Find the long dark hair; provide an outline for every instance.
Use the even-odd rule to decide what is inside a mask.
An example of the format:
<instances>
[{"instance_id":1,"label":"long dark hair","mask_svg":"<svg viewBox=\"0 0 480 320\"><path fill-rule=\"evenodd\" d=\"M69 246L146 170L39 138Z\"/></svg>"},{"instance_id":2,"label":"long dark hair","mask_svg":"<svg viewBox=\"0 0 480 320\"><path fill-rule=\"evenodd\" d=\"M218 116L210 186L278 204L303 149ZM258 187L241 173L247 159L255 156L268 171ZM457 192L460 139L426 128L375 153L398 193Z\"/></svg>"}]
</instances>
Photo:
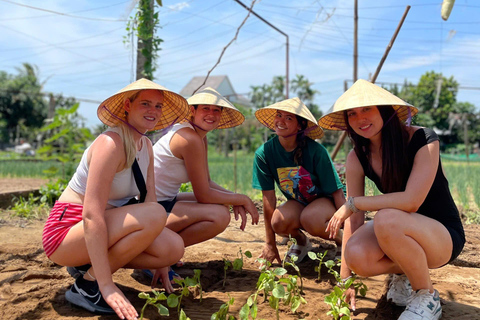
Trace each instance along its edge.
<instances>
[{"instance_id":1,"label":"long dark hair","mask_svg":"<svg viewBox=\"0 0 480 320\"><path fill-rule=\"evenodd\" d=\"M383 192L387 193L396 192L404 190L408 178L407 173L409 166L407 154L407 148L409 135L404 124L402 124L392 106L380 106L378 109L384 123L381 130L382 174L380 181L382 186ZM368 161L369 171L374 172L371 164L370 145L370 140L362 137L354 132L348 122L347 112L344 112L345 121L347 125L347 131L354 146L355 153L359 159L366 158Z\"/></svg>"},{"instance_id":2,"label":"long dark hair","mask_svg":"<svg viewBox=\"0 0 480 320\"><path fill-rule=\"evenodd\" d=\"M308 121L304 118L297 115L295 115L299 124L301 128L301 130L300 128L301 133L297 134L296 138L297 146L294 152L294 160L295 164L299 166L303 165L303 150L305 147L307 143L306 136L304 131L307 127L308 125Z\"/></svg>"}]
</instances>

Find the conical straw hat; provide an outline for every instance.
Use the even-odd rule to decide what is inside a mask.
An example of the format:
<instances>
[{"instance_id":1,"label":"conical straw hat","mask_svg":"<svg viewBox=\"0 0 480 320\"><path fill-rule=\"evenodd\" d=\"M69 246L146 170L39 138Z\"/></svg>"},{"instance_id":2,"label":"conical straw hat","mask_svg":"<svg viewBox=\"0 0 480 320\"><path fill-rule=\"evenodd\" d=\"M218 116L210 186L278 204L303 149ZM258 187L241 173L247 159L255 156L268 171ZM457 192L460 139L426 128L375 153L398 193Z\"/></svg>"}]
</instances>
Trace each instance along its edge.
<instances>
[{"instance_id":1,"label":"conical straw hat","mask_svg":"<svg viewBox=\"0 0 480 320\"><path fill-rule=\"evenodd\" d=\"M361 79L359 79L346 91L340 96L326 115L319 119L318 124L325 129L336 130L346 130L347 128L343 111L359 107L376 106L386 106L390 105L395 109L400 120L405 121L409 116L412 117L418 112L417 108L397 97L388 91L368 81Z\"/></svg>"},{"instance_id":2,"label":"conical straw hat","mask_svg":"<svg viewBox=\"0 0 480 320\"><path fill-rule=\"evenodd\" d=\"M142 90L158 90L163 92L164 96L164 100L162 108L162 113L160 119L153 130L159 130L181 121L188 115L190 111L187 101L181 96L160 85L153 82L147 79L143 78L130 84L113 95L101 103L97 110L97 114L100 120L109 127L117 126L122 120L126 122L126 117L124 107L125 100L131 97L139 91Z\"/></svg>"},{"instance_id":3,"label":"conical straw hat","mask_svg":"<svg viewBox=\"0 0 480 320\"><path fill-rule=\"evenodd\" d=\"M258 121L270 129L275 131L274 125L274 121L276 114L277 110L285 111L300 116L308 121L307 129L305 134L312 139L320 139L323 135L323 130L319 127L315 118L310 111L302 101L297 97L288 99L260 109L255 112L255 115Z\"/></svg>"},{"instance_id":4,"label":"conical straw hat","mask_svg":"<svg viewBox=\"0 0 480 320\"><path fill-rule=\"evenodd\" d=\"M212 105L224 108L223 109L221 119L219 125L216 129L222 129L234 127L239 125L243 123L245 119L244 115L230 102L211 87L207 87L187 99L188 105Z\"/></svg>"}]
</instances>

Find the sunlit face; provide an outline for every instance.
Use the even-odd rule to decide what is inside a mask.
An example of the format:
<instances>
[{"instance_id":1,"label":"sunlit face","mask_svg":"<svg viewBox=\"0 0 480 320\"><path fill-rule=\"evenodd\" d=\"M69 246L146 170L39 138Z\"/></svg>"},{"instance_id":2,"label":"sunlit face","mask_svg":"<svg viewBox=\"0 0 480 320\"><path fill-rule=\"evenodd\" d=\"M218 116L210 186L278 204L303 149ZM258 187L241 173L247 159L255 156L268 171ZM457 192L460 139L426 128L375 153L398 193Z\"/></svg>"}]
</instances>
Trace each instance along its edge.
<instances>
[{"instance_id":1,"label":"sunlit face","mask_svg":"<svg viewBox=\"0 0 480 320\"><path fill-rule=\"evenodd\" d=\"M198 105L197 107L191 106L193 118L193 123L200 127L202 129L206 131L210 131L215 129L219 126L221 118L222 112L222 108L218 106L210 105Z\"/></svg>"},{"instance_id":2,"label":"sunlit face","mask_svg":"<svg viewBox=\"0 0 480 320\"><path fill-rule=\"evenodd\" d=\"M369 139L373 137L378 134L381 130L383 126L383 120L377 106L369 106L365 107L360 107L351 109L347 111L347 116L349 125L351 126L355 133L365 138Z\"/></svg>"},{"instance_id":3,"label":"sunlit face","mask_svg":"<svg viewBox=\"0 0 480 320\"><path fill-rule=\"evenodd\" d=\"M144 132L153 130L162 115L162 109L164 100L164 96L163 92L156 90L143 90L131 101L127 99L124 107L128 114L128 122L138 130Z\"/></svg>"},{"instance_id":4,"label":"sunlit face","mask_svg":"<svg viewBox=\"0 0 480 320\"><path fill-rule=\"evenodd\" d=\"M281 137L285 137L293 135L297 133L301 128L300 124L299 124L296 116L292 113L280 110L277 110L274 120L274 129L277 135Z\"/></svg>"}]
</instances>

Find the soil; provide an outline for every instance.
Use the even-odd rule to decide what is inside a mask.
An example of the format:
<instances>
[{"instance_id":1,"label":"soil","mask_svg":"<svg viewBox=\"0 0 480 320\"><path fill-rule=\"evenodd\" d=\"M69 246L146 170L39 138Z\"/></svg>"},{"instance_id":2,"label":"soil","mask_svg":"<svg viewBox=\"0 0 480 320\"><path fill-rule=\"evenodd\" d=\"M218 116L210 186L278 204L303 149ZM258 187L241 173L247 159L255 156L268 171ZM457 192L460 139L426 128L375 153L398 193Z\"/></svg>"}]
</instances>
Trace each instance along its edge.
<instances>
[{"instance_id":1,"label":"soil","mask_svg":"<svg viewBox=\"0 0 480 320\"><path fill-rule=\"evenodd\" d=\"M74 281L63 267L54 264L47 259L41 246L41 235L45 219L27 220L12 217L8 211L0 211L0 319L56 319L85 320L96 319L107 320L119 319L115 316L95 315L71 305L65 299L65 293ZM209 319L230 296L235 299L229 313L238 317L239 310L254 291L260 272L255 259L261 252L264 237L263 214L258 226L247 225L245 232L239 229L239 223L233 219L229 227L217 237L198 245L187 248L183 260L185 265L175 269L182 277L193 276L193 269L200 269L203 297L201 302L198 292L193 292L181 302L186 315L193 320ZM435 288L440 292L443 311L443 320L480 319L480 258L478 254L480 247L480 225L465 225L467 242L461 255L451 263L442 268L430 271ZM300 306L295 314L287 306L280 305L279 319L332 319L326 314L329 310L323 299L333 290L333 277L322 267L321 281L317 281L314 262L307 257L299 266L303 280L305 304ZM357 299L357 309L351 319L376 319L387 320L396 319L403 309L387 302L385 298L386 276L360 278L368 287L367 297ZM139 312L146 301L137 297L140 292L150 292L149 281L145 276L137 271L121 269L113 276L115 281ZM253 259L245 258L243 271L227 271L226 283L223 288L224 268L223 258L233 261L240 249L252 251ZM332 243L311 237L315 252L328 251L326 259L332 259L336 248ZM258 319L276 319L275 312L261 296L259 300ZM177 309L170 309L170 317L161 317L153 306L147 306L144 319L178 319ZM287 249L287 245L279 245L280 254L284 254ZM3 179L0 185L4 188ZM294 274L293 268L289 273Z\"/></svg>"}]
</instances>

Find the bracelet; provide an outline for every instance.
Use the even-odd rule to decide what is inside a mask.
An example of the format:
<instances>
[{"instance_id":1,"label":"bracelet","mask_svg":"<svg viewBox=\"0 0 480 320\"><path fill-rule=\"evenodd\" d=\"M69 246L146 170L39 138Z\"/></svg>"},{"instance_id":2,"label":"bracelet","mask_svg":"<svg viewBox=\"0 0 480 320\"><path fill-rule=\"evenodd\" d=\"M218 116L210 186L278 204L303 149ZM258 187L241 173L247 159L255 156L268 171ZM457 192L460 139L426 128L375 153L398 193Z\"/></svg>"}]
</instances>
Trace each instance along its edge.
<instances>
[{"instance_id":1,"label":"bracelet","mask_svg":"<svg viewBox=\"0 0 480 320\"><path fill-rule=\"evenodd\" d=\"M353 211L351 212L356 213L360 211L358 208L357 209L354 203L354 197L348 197L347 201L347 205L350 211Z\"/></svg>"},{"instance_id":2,"label":"bracelet","mask_svg":"<svg viewBox=\"0 0 480 320\"><path fill-rule=\"evenodd\" d=\"M344 287L346 282L353 277L351 276L348 277L344 279L341 279L338 283L337 281L337 286L340 287Z\"/></svg>"}]
</instances>

